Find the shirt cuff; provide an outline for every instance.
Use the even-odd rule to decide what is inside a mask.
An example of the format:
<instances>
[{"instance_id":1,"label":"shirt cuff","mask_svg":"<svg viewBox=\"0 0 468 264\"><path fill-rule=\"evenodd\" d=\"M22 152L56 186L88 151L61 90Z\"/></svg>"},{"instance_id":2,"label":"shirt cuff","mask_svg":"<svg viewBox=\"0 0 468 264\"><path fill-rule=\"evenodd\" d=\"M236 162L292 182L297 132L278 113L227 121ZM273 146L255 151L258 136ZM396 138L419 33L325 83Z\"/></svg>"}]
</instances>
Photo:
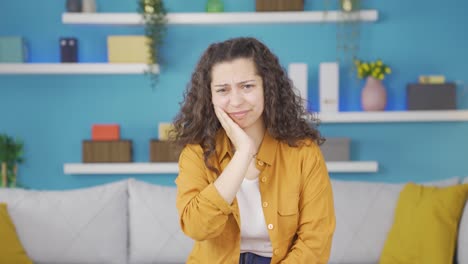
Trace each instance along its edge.
<instances>
[{"instance_id":1,"label":"shirt cuff","mask_svg":"<svg viewBox=\"0 0 468 264\"><path fill-rule=\"evenodd\" d=\"M230 214L232 213L232 209L230 206L219 193L213 183L212 183L206 187L200 194L202 196L206 199L212 203L218 208L226 215Z\"/></svg>"}]
</instances>

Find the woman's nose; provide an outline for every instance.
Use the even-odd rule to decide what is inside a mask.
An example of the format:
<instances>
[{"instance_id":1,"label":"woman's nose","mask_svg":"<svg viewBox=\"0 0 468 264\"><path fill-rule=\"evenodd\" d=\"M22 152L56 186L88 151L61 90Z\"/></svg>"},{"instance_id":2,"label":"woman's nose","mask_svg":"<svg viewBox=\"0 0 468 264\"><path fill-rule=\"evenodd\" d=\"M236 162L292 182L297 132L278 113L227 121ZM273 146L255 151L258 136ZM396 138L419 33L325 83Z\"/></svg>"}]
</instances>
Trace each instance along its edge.
<instances>
[{"instance_id":1,"label":"woman's nose","mask_svg":"<svg viewBox=\"0 0 468 264\"><path fill-rule=\"evenodd\" d=\"M239 91L233 91L230 95L230 104L233 106L237 106L242 104L244 99L242 93Z\"/></svg>"}]
</instances>

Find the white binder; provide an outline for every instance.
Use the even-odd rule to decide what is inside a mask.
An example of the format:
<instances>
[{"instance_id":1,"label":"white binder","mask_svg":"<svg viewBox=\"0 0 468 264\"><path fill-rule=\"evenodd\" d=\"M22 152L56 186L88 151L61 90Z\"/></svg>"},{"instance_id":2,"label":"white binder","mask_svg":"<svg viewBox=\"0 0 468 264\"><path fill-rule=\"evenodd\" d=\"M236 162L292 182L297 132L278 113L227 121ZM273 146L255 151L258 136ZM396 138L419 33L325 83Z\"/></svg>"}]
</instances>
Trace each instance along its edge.
<instances>
[{"instance_id":1,"label":"white binder","mask_svg":"<svg viewBox=\"0 0 468 264\"><path fill-rule=\"evenodd\" d=\"M319 102L320 112L339 112L339 66L337 62L325 62L320 64L319 69Z\"/></svg>"}]
</instances>

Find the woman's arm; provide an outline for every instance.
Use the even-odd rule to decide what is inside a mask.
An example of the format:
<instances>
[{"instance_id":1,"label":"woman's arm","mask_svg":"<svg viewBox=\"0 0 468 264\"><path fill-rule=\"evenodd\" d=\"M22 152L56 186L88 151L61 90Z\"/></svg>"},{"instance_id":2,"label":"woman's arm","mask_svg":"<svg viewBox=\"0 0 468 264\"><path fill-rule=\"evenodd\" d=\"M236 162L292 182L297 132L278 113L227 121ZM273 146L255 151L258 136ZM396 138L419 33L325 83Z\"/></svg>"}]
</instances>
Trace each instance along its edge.
<instances>
[{"instance_id":1,"label":"woman's arm","mask_svg":"<svg viewBox=\"0 0 468 264\"><path fill-rule=\"evenodd\" d=\"M223 231L229 215L232 213L231 204L235 197L246 174L248 167L254 156L254 145L252 139L220 109L215 107L216 114L231 141L236 149L236 151L228 165L224 169L219 177L212 184L208 179L208 171L204 163L203 152L201 146L191 145L185 147L180 156L179 161L179 173L176 182L178 188L177 199L177 206L179 213L181 227L184 233L196 240L203 240L216 237Z\"/></svg>"},{"instance_id":2,"label":"woman's arm","mask_svg":"<svg viewBox=\"0 0 468 264\"><path fill-rule=\"evenodd\" d=\"M250 158L245 153L237 152L217 180L213 183L208 182L207 170L204 164L203 155L201 147L192 145L185 148L182 152L179 161L179 174L176 180L177 188L177 207L179 211L180 221L181 226L184 233L196 240L203 240L215 237L221 233L228 219L228 215L232 213L231 204L237 192L245 174L248 164Z\"/></svg>"},{"instance_id":3,"label":"woman's arm","mask_svg":"<svg viewBox=\"0 0 468 264\"><path fill-rule=\"evenodd\" d=\"M236 150L231 160L214 184L220 194L228 204L231 204L237 193L247 171L248 167L256 152L256 148L253 141L221 108L214 106L216 115L227 135L234 146Z\"/></svg>"}]
</instances>

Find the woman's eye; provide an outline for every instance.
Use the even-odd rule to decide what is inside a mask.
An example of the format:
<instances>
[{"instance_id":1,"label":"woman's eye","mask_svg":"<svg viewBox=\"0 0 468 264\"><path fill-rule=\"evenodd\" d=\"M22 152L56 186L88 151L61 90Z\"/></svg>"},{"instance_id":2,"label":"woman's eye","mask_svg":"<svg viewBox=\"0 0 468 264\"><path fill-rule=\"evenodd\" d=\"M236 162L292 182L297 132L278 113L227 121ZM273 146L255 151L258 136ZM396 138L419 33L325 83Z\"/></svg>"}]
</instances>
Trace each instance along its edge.
<instances>
[{"instance_id":1,"label":"woman's eye","mask_svg":"<svg viewBox=\"0 0 468 264\"><path fill-rule=\"evenodd\" d=\"M225 93L227 90L224 88L220 88L222 89L217 89L216 92L219 93Z\"/></svg>"},{"instance_id":2,"label":"woman's eye","mask_svg":"<svg viewBox=\"0 0 468 264\"><path fill-rule=\"evenodd\" d=\"M248 84L244 85L245 90L246 89L250 89L254 87L254 85L252 84Z\"/></svg>"}]
</instances>

